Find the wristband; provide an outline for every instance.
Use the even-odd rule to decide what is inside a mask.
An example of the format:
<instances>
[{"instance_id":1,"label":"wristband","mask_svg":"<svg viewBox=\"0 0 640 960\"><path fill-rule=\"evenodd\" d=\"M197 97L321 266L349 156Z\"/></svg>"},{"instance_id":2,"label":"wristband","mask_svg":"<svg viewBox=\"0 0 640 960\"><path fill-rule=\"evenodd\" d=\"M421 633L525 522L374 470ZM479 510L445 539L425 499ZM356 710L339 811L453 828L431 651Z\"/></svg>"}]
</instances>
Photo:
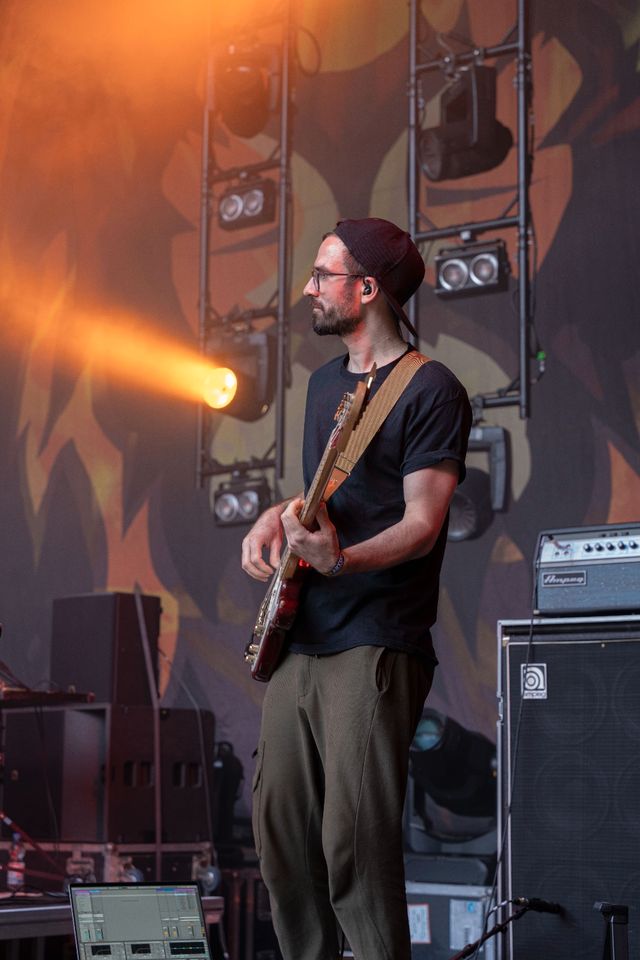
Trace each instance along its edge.
<instances>
[{"instance_id":1,"label":"wristband","mask_svg":"<svg viewBox=\"0 0 640 960\"><path fill-rule=\"evenodd\" d=\"M336 562L332 568L328 572L324 574L327 577L333 577L339 574L343 567L345 562L345 558L344 553L340 551L338 558Z\"/></svg>"}]
</instances>

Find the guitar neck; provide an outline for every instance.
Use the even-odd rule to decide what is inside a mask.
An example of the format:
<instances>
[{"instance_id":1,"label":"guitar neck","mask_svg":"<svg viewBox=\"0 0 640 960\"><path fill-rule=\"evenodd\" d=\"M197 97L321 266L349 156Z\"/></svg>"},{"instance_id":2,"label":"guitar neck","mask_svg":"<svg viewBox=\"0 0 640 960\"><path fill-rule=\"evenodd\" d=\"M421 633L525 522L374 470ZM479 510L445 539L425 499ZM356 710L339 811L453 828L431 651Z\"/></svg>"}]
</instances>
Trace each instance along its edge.
<instances>
[{"instance_id":1,"label":"guitar neck","mask_svg":"<svg viewBox=\"0 0 640 960\"><path fill-rule=\"evenodd\" d=\"M329 444L325 450L311 485L309 489L299 516L300 521L305 528L309 529L315 520L323 495L339 453L338 447Z\"/></svg>"},{"instance_id":2,"label":"guitar neck","mask_svg":"<svg viewBox=\"0 0 640 960\"><path fill-rule=\"evenodd\" d=\"M337 459L346 446L349 438L359 419L375 374L375 364L366 380L359 382L353 395L345 394L345 397L336 414L338 425L331 434L305 499L299 517L300 522L308 531L312 527ZM282 552L279 573L281 579L288 579L293 576L300 560L286 545ZM346 412L340 417L343 405L350 398L346 406Z\"/></svg>"},{"instance_id":3,"label":"guitar neck","mask_svg":"<svg viewBox=\"0 0 640 960\"><path fill-rule=\"evenodd\" d=\"M313 526L323 495L339 452L335 446L328 444L326 448L306 497L298 519L307 530ZM282 552L280 564L281 578L288 579L294 574L299 562L298 556L293 553L287 543Z\"/></svg>"}]
</instances>

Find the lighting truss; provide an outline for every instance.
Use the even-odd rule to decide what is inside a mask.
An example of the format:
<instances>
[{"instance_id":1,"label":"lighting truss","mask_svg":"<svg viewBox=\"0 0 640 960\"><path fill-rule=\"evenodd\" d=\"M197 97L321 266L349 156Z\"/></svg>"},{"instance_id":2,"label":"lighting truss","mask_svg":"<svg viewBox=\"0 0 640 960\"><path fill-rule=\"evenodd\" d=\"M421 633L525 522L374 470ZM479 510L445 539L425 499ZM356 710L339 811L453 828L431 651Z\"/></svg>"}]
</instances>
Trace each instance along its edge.
<instances>
[{"instance_id":1,"label":"lighting truss","mask_svg":"<svg viewBox=\"0 0 640 960\"><path fill-rule=\"evenodd\" d=\"M464 239L467 233L475 235L509 229L517 230L517 301L519 348L519 373L506 388L478 395L477 400L482 409L516 405L523 420L530 417L532 308L530 254L532 223L529 193L531 179L533 146L531 126L532 97L531 8L531 0L516 0L517 15L514 29L499 44L457 52L449 48L435 59L423 60L422 25L420 21L420 0L410 0L409 46L408 121L408 210L409 230L416 243L429 243L450 238ZM516 68L517 123L514 132L517 161L517 185L514 199L501 214L485 220L437 226L420 209L420 155L421 115L424 102L422 91L422 77L437 70L449 78L462 76L462 71L469 66L483 66L487 61L513 57ZM457 100L455 88L450 93L448 120L454 122L457 110L462 117L474 115L466 102ZM408 306L409 319L419 331L418 298L414 296Z\"/></svg>"},{"instance_id":2,"label":"lighting truss","mask_svg":"<svg viewBox=\"0 0 640 960\"><path fill-rule=\"evenodd\" d=\"M246 462L257 469L274 469L278 479L284 477L285 423L285 394L289 367L290 243L291 150L290 123L293 97L292 70L296 32L293 0L284 0L280 10L232 35L212 37L207 71L205 108L203 118L202 180L200 221L199 340L202 352L213 356L214 338L223 331L212 331L211 318L220 318L224 311L215 304L216 271L223 261L214 254L243 255L240 245L225 240L224 231L275 221L274 236L269 230L252 242L270 244L277 237L276 289L264 305L243 312L254 317L275 317L275 324L257 358L254 350L254 375L238 377L238 394L225 411L246 420L256 419L273 400L275 439L263 457L250 456ZM278 120L278 145L265 157L247 165L223 167L217 157L215 132L220 123L225 125L223 141L233 143L233 136L252 138L268 123L274 126ZM203 403L198 409L196 483L200 488L209 477L232 473L239 468L239 461L222 463L216 459L211 445L221 412L210 412ZM240 396L252 376L259 385L254 398ZM274 386L265 386L263 357L268 356L268 382L274 377ZM280 39L271 42L276 30ZM248 293L240 290L239 298Z\"/></svg>"}]
</instances>

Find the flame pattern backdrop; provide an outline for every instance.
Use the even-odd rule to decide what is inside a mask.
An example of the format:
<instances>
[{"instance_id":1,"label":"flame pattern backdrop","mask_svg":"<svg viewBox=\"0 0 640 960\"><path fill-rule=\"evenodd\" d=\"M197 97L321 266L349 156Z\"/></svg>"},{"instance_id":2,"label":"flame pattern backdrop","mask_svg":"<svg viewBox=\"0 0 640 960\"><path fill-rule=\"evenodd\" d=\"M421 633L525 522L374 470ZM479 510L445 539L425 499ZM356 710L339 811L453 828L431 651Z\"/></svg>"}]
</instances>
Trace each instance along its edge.
<instances>
[{"instance_id":1,"label":"flame pattern backdrop","mask_svg":"<svg viewBox=\"0 0 640 960\"><path fill-rule=\"evenodd\" d=\"M53 7L44 0L4 0L1 33L0 133L1 443L0 475L2 659L30 685L48 679L52 598L86 592L141 589L162 596L162 690L165 705L190 705L186 690L217 717L219 739L231 740L247 768L257 734L262 687L251 680L241 657L264 589L246 578L238 566L242 528L218 529L212 522L208 491L194 489L195 407L168 385L168 355L196 344L201 131L207 4L114 0L109 4L68 0ZM436 639L441 665L431 704L492 737L495 723L495 620L528 615L534 538L541 528L638 519L640 515L640 298L638 281L640 201L640 5L637 0L538 0L534 8L535 159L531 195L538 242L537 330L548 355L548 371L533 393L533 417L523 425L512 410L493 412L486 418L511 430L513 453L511 504L480 539L448 546ZM308 373L341 346L314 338L302 292L320 235L340 216L379 215L406 223L407 8L393 0L359 0L346 4L299 1L293 153L292 381L287 410L287 471L282 494L298 489L303 397ZM517 370L517 323L511 293L442 304L426 283L421 300L422 348L451 365L473 393L505 386ZM215 237L211 287L217 309L264 304L276 285L275 230L272 226ZM439 225L498 214L515 188L514 150L502 167L481 176L427 187L428 214ZM436 52L435 33L452 31L482 46L500 41L516 18L512 0L422 0L426 45ZM273 436L273 413L254 425L219 415L214 453L222 460L263 453ZM252 141L240 141L216 125L216 149L223 165L266 156L278 135L275 121ZM512 63L500 63L498 117L513 128L515 112ZM234 17L254 15L246 1L234 9ZM112 357L107 347L118 340L125 351ZM437 82L429 78L426 98L435 97Z\"/></svg>"}]
</instances>

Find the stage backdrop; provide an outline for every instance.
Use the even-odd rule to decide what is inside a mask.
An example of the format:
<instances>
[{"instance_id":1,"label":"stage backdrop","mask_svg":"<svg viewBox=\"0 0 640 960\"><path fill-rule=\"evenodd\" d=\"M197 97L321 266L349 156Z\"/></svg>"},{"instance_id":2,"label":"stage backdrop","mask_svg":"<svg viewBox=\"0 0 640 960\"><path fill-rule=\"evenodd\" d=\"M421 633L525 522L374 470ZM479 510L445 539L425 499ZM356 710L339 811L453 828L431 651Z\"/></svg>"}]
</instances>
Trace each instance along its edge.
<instances>
[{"instance_id":1,"label":"stage backdrop","mask_svg":"<svg viewBox=\"0 0 640 960\"><path fill-rule=\"evenodd\" d=\"M0 619L5 623L0 658L30 685L47 685L52 598L90 592L139 588L162 598L161 667L164 704L189 706L193 700L216 713L218 738L232 741L249 775L263 688L251 680L241 657L264 589L243 575L238 561L243 528L222 530L213 524L209 489L195 489L195 402L169 374L178 355L191 363L197 334L200 161L208 4L193 2L4 0L1 31L0 138L0 302L1 306ZM547 355L547 372L533 390L532 418L522 423L514 410L489 412L487 422L510 430L513 460L509 508L476 540L448 546L436 640L441 665L430 703L468 726L495 736L495 621L529 614L535 534L543 528L622 521L640 517L640 368L639 303L640 6L636 0L539 0L533 4L534 160L531 194L537 239L536 330ZM291 387L288 392L285 495L298 490L303 401L308 373L342 346L314 338L302 293L320 237L340 217L378 215L406 225L407 6L394 0L355 0L349 3L298 1L293 129ZM421 349L452 366L472 394L507 385L517 373L517 324L512 292L443 304L432 295L432 266L420 298ZM218 310L263 305L276 286L275 229L268 227L213 237L212 292ZM421 31L426 54L438 53L438 32L481 46L502 41L516 18L512 0L422 0ZM503 165L486 175L436 185L421 181L430 218L439 226L502 213L516 186L513 150ZM213 453L221 460L264 454L273 436L273 413L253 425L219 415ZM254 139L241 141L216 123L216 149L223 165L267 157L278 139L275 118ZM515 117L514 63L499 63L498 114L513 129ZM270 7L238 4L224 18L212 3L215 35ZM430 75L424 86L427 113L433 117L440 80ZM514 238L504 233L514 263Z\"/></svg>"}]
</instances>

